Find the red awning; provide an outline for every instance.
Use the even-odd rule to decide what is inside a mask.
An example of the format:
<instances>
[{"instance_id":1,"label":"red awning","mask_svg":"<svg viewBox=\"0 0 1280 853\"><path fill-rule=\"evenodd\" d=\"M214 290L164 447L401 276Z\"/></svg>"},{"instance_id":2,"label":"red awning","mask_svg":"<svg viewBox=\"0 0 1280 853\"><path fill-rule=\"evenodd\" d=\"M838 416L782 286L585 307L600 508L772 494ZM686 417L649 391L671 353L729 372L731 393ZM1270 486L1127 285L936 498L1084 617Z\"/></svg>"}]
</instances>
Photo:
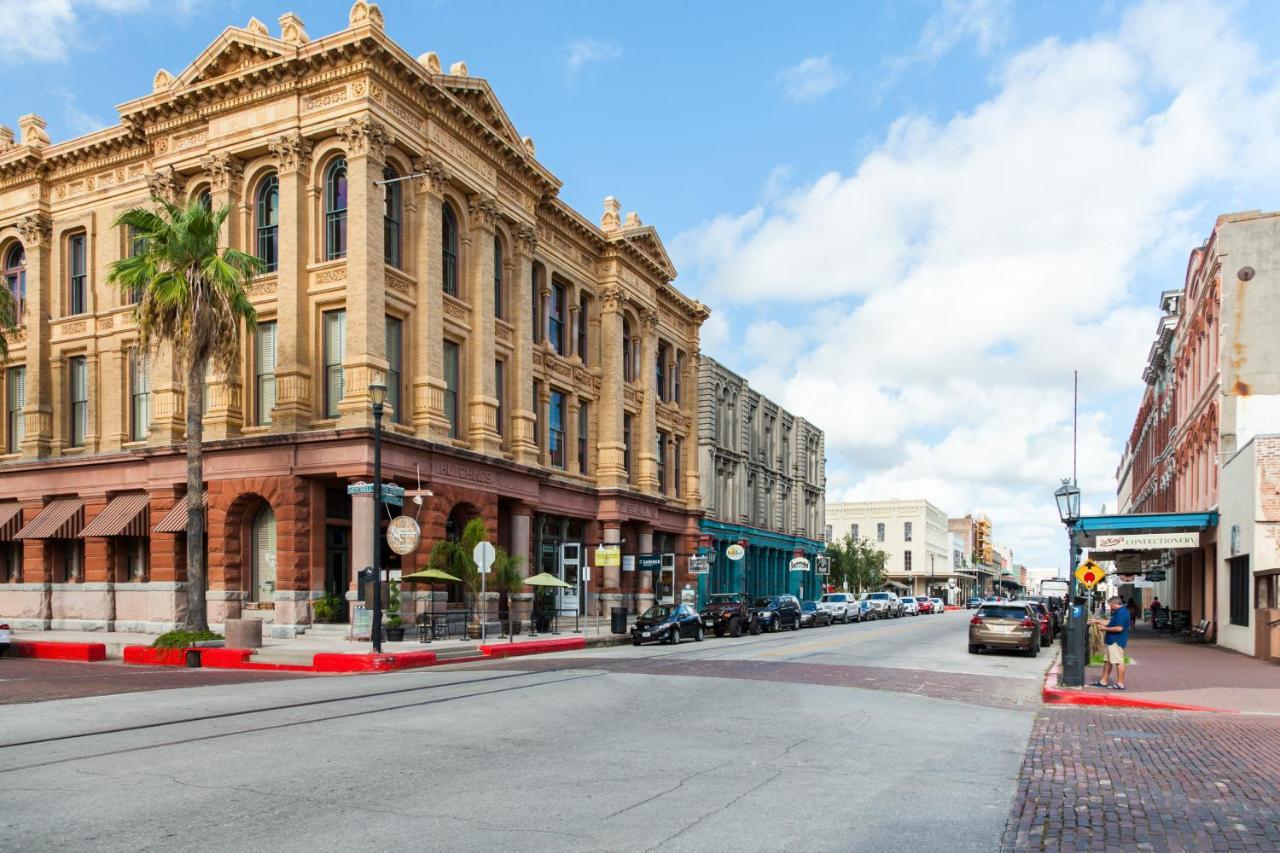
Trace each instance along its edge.
<instances>
[{"instance_id":1,"label":"red awning","mask_svg":"<svg viewBox=\"0 0 1280 853\"><path fill-rule=\"evenodd\" d=\"M179 499L152 531L156 533L166 533L173 534L186 532L188 517L188 503L185 497ZM207 508L208 498L208 493L204 492L202 505Z\"/></svg>"},{"instance_id":2,"label":"red awning","mask_svg":"<svg viewBox=\"0 0 1280 853\"><path fill-rule=\"evenodd\" d=\"M83 514L84 501L80 498L61 498L52 501L29 523L16 534L16 539L70 539L77 538L83 525Z\"/></svg>"},{"instance_id":3,"label":"red awning","mask_svg":"<svg viewBox=\"0 0 1280 853\"><path fill-rule=\"evenodd\" d=\"M22 517L22 508L20 503L13 502L0 504L0 541L13 541L21 525Z\"/></svg>"},{"instance_id":4,"label":"red awning","mask_svg":"<svg viewBox=\"0 0 1280 853\"><path fill-rule=\"evenodd\" d=\"M80 534L81 538L121 536L147 537L149 499L146 493L131 493L114 497L103 510L84 529Z\"/></svg>"}]
</instances>

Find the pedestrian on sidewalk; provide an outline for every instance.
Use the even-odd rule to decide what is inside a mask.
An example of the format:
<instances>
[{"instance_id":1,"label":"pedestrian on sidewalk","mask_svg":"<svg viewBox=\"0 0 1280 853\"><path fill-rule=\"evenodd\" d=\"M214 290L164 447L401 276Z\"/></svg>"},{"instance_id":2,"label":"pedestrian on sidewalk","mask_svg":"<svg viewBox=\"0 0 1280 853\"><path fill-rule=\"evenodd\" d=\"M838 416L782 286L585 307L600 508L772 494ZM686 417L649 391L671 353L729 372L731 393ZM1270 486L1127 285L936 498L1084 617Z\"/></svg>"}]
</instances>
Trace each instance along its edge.
<instances>
[{"instance_id":1,"label":"pedestrian on sidewalk","mask_svg":"<svg viewBox=\"0 0 1280 853\"><path fill-rule=\"evenodd\" d=\"M1104 663L1100 680L1093 682L1091 686L1117 690L1126 690L1125 677L1126 669L1125 658L1129 629L1132 623L1132 618L1129 610L1119 596L1112 596L1107 602L1111 612L1110 620L1092 619L1091 623L1099 625L1104 633ZM1114 665L1116 676L1114 682L1108 682Z\"/></svg>"}]
</instances>

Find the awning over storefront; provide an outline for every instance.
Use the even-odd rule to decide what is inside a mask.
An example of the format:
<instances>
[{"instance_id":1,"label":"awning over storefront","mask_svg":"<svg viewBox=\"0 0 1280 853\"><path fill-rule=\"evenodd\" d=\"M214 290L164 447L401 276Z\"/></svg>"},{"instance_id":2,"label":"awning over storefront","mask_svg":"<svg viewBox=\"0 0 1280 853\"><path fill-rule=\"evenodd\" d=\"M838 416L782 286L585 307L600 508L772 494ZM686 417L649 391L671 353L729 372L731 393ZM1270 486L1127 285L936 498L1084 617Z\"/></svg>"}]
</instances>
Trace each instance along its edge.
<instances>
[{"instance_id":1,"label":"awning over storefront","mask_svg":"<svg viewBox=\"0 0 1280 853\"><path fill-rule=\"evenodd\" d=\"M106 507L80 534L81 538L120 536L143 537L147 536L147 529L149 501L148 495L144 493L131 493L114 497Z\"/></svg>"},{"instance_id":2,"label":"awning over storefront","mask_svg":"<svg viewBox=\"0 0 1280 853\"><path fill-rule=\"evenodd\" d=\"M1166 552L1200 548L1202 531L1217 528L1219 517L1216 511L1190 513L1156 513L1081 517L1074 526L1076 544L1085 549L1096 559L1114 562L1120 574L1137 574L1159 564L1160 555Z\"/></svg>"},{"instance_id":3,"label":"awning over storefront","mask_svg":"<svg viewBox=\"0 0 1280 853\"><path fill-rule=\"evenodd\" d=\"M897 582L891 581L886 581L884 585L886 588L890 587L901 590L909 590L910 586Z\"/></svg>"},{"instance_id":4,"label":"awning over storefront","mask_svg":"<svg viewBox=\"0 0 1280 853\"><path fill-rule=\"evenodd\" d=\"M21 504L14 502L0 504L0 541L13 541L21 526L22 512Z\"/></svg>"},{"instance_id":5,"label":"awning over storefront","mask_svg":"<svg viewBox=\"0 0 1280 853\"><path fill-rule=\"evenodd\" d=\"M159 523L155 527L153 532L174 534L179 533L185 533L187 529L188 513L188 503L185 497L179 499ZM207 508L208 500L208 492L203 495L202 505Z\"/></svg>"},{"instance_id":6,"label":"awning over storefront","mask_svg":"<svg viewBox=\"0 0 1280 853\"><path fill-rule=\"evenodd\" d=\"M77 538L83 525L83 515L84 501L80 498L61 498L51 502L29 523L16 534L15 539L70 539Z\"/></svg>"}]
</instances>

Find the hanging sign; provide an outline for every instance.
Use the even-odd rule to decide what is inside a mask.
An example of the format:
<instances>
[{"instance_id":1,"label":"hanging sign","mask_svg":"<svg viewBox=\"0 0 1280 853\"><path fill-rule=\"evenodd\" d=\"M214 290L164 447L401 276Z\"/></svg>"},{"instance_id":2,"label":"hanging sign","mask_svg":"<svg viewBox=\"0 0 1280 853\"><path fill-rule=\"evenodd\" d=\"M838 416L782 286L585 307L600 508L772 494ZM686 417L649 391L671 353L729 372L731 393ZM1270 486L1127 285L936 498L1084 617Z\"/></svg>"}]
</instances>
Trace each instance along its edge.
<instances>
[{"instance_id":1,"label":"hanging sign","mask_svg":"<svg viewBox=\"0 0 1280 853\"><path fill-rule=\"evenodd\" d=\"M790 571L810 571L810 562L807 558L801 557L796 557L791 560L789 564Z\"/></svg>"},{"instance_id":2,"label":"hanging sign","mask_svg":"<svg viewBox=\"0 0 1280 853\"><path fill-rule=\"evenodd\" d=\"M420 527L414 519L407 516L401 515L392 519L388 524L386 532L386 538L389 548L395 553L403 556L414 552L418 547L421 536Z\"/></svg>"},{"instance_id":3,"label":"hanging sign","mask_svg":"<svg viewBox=\"0 0 1280 853\"><path fill-rule=\"evenodd\" d=\"M735 561L742 560L746 553L745 549L740 545L735 543L728 546L726 550L726 555L728 559Z\"/></svg>"},{"instance_id":4,"label":"hanging sign","mask_svg":"<svg viewBox=\"0 0 1280 853\"><path fill-rule=\"evenodd\" d=\"M616 567L620 565L621 561L621 557L620 548L616 545L599 545L595 551L595 564L599 567Z\"/></svg>"},{"instance_id":5,"label":"hanging sign","mask_svg":"<svg viewBox=\"0 0 1280 853\"><path fill-rule=\"evenodd\" d=\"M705 557L695 556L689 558L688 567L689 574L705 574L709 572L709 564Z\"/></svg>"}]
</instances>

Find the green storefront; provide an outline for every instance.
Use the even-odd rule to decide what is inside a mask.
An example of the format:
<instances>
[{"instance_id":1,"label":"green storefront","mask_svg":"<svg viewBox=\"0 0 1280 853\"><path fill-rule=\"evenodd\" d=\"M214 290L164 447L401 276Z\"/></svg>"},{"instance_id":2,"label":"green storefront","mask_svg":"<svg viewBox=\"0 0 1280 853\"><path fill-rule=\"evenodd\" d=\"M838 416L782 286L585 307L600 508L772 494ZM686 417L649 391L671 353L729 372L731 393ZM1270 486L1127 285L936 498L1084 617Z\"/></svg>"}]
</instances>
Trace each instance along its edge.
<instances>
[{"instance_id":1,"label":"green storefront","mask_svg":"<svg viewBox=\"0 0 1280 853\"><path fill-rule=\"evenodd\" d=\"M745 592L752 597L782 594L793 594L802 600L818 598L822 594L825 577L818 574L816 557L825 549L824 543L809 539L704 519L700 526L708 553L709 571L698 575L698 598L700 607L711 593ZM811 565L809 571L790 571L790 564L798 549ZM729 546L737 543L743 545L746 553L741 560L730 560L726 553Z\"/></svg>"}]
</instances>

